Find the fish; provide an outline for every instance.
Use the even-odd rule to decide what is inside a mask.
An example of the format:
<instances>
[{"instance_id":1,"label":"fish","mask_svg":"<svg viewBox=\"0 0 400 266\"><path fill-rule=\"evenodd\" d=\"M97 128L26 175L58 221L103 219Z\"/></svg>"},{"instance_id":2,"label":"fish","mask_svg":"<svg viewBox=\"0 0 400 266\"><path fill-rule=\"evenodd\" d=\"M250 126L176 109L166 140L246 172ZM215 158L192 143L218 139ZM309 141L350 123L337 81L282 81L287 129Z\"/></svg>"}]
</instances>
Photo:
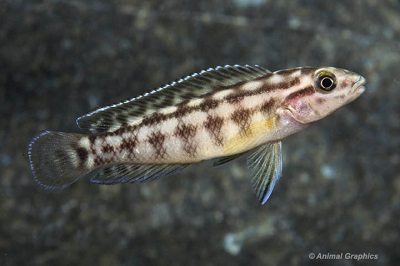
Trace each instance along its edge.
<instances>
[{"instance_id":1,"label":"fish","mask_svg":"<svg viewBox=\"0 0 400 266\"><path fill-rule=\"evenodd\" d=\"M257 65L226 65L207 69L180 79L138 97L97 109L78 118L76 122L82 133L69 133L54 131L44 131L30 142L28 152L33 179L45 190L62 190L83 177L97 184L112 184L151 181L180 171L192 164L212 159L214 166L222 165L242 156L247 156L247 167L256 196L261 204L266 203L282 173L282 139L302 130L359 97L365 90L366 79L358 74L344 69L332 67L299 67L272 72Z\"/></svg>"}]
</instances>

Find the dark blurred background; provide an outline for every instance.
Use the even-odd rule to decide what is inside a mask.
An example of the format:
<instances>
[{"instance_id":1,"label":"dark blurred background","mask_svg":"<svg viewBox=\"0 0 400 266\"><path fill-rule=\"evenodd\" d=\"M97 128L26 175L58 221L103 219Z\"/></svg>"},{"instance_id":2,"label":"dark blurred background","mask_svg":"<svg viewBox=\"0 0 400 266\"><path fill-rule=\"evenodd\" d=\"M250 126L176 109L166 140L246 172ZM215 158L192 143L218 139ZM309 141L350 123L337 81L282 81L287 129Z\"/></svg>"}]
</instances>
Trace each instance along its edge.
<instances>
[{"instance_id":1,"label":"dark blurred background","mask_svg":"<svg viewBox=\"0 0 400 266\"><path fill-rule=\"evenodd\" d=\"M176 0L172 1L106 0L0 0L0 265L310 265L323 263L329 265L400 265L400 139L399 135L400 123L400 0L280 1L258 0L202 1ZM257 64L271 70L310 65L343 67L361 74L367 78L367 90L359 99L302 132L284 140L284 174L266 205L261 206L252 192L244 158L214 169L209 162L193 166L175 175L151 183L104 186L92 184L84 179L58 194L39 191L31 176L27 156L27 146L31 138L45 129L78 132L74 119L96 107L131 98L185 75L207 68L227 64ZM309 260L309 254L343 254L343 260ZM345 260L345 253L379 255L376 260Z\"/></svg>"}]
</instances>

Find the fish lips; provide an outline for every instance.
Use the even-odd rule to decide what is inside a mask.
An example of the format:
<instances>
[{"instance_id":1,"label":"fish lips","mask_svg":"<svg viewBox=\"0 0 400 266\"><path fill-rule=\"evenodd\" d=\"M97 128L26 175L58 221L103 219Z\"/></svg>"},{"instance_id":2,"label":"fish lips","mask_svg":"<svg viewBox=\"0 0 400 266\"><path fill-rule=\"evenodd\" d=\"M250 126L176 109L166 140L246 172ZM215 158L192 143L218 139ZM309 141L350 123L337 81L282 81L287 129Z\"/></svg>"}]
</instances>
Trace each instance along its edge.
<instances>
[{"instance_id":1,"label":"fish lips","mask_svg":"<svg viewBox=\"0 0 400 266\"><path fill-rule=\"evenodd\" d=\"M362 94L365 90L365 86L364 86L366 82L366 79L364 77L360 76L358 80L354 83L353 87L353 91L358 95Z\"/></svg>"},{"instance_id":2,"label":"fish lips","mask_svg":"<svg viewBox=\"0 0 400 266\"><path fill-rule=\"evenodd\" d=\"M359 78L354 84L351 89L350 96L346 102L346 104L353 101L359 97L365 90L366 89L364 85L365 85L366 81L366 80L364 77L360 76Z\"/></svg>"}]
</instances>

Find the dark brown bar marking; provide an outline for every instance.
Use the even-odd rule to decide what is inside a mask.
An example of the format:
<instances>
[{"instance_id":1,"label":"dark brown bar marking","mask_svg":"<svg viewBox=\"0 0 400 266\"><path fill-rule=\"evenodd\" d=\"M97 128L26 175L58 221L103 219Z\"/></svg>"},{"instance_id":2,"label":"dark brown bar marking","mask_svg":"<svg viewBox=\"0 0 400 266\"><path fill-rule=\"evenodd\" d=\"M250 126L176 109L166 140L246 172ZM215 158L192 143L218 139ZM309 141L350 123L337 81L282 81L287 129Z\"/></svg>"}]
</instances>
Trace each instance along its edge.
<instances>
[{"instance_id":1,"label":"dark brown bar marking","mask_svg":"<svg viewBox=\"0 0 400 266\"><path fill-rule=\"evenodd\" d=\"M122 142L120 146L120 150L128 150L131 154L135 155L134 150L134 149L137 145L138 141L137 134L137 132L132 132L132 137L128 138L123 138Z\"/></svg>"},{"instance_id":2,"label":"dark brown bar marking","mask_svg":"<svg viewBox=\"0 0 400 266\"><path fill-rule=\"evenodd\" d=\"M102 147L102 152L105 153L112 153L114 149L113 147L108 144L103 146Z\"/></svg>"},{"instance_id":3,"label":"dark brown bar marking","mask_svg":"<svg viewBox=\"0 0 400 266\"><path fill-rule=\"evenodd\" d=\"M271 92L277 90L285 90L296 85L300 84L301 80L297 77L293 79L288 81L284 81L279 83L270 83L267 78L264 84L262 88L261 87L261 92Z\"/></svg>"},{"instance_id":4,"label":"dark brown bar marking","mask_svg":"<svg viewBox=\"0 0 400 266\"><path fill-rule=\"evenodd\" d=\"M223 138L221 135L221 129L224 122L224 119L220 117L216 116L213 116L209 115L204 123L204 125L207 131L209 131L210 135L212 136L214 141L216 145L222 146Z\"/></svg>"},{"instance_id":5,"label":"dark brown bar marking","mask_svg":"<svg viewBox=\"0 0 400 266\"><path fill-rule=\"evenodd\" d=\"M245 95L238 93L233 93L231 94L226 96L225 99L226 101L227 99L228 103L233 104L240 102L243 100Z\"/></svg>"},{"instance_id":6,"label":"dark brown bar marking","mask_svg":"<svg viewBox=\"0 0 400 266\"><path fill-rule=\"evenodd\" d=\"M179 123L175 131L175 136L176 136L180 138L184 144L184 148L183 146L184 151L190 155L193 158L195 154L197 149L197 145L195 145L194 138L195 134L196 136L197 127L191 124L187 124Z\"/></svg>"},{"instance_id":7,"label":"dark brown bar marking","mask_svg":"<svg viewBox=\"0 0 400 266\"><path fill-rule=\"evenodd\" d=\"M275 103L275 99L274 98L270 98L269 100L262 104L260 109L263 114L264 112L264 115L269 115L273 109Z\"/></svg>"},{"instance_id":8,"label":"dark brown bar marking","mask_svg":"<svg viewBox=\"0 0 400 266\"><path fill-rule=\"evenodd\" d=\"M199 105L201 111L206 112L207 112L212 109L214 109L219 106L220 101L210 98L205 98L203 102Z\"/></svg>"},{"instance_id":9,"label":"dark brown bar marking","mask_svg":"<svg viewBox=\"0 0 400 266\"><path fill-rule=\"evenodd\" d=\"M231 118L235 124L236 124L240 127L241 133L245 133L248 129L250 122L251 111L247 109L238 109L232 113Z\"/></svg>"},{"instance_id":10,"label":"dark brown bar marking","mask_svg":"<svg viewBox=\"0 0 400 266\"><path fill-rule=\"evenodd\" d=\"M153 146L156 154L156 158L164 158L164 157L166 154L166 150L163 144L166 138L166 136L159 131L155 131L151 133L148 139L149 143Z\"/></svg>"},{"instance_id":11,"label":"dark brown bar marking","mask_svg":"<svg viewBox=\"0 0 400 266\"><path fill-rule=\"evenodd\" d=\"M149 115L144 118L141 124L145 126L147 126L160 123L161 121L165 121L168 117L169 119L168 115L165 115L161 113L156 113Z\"/></svg>"},{"instance_id":12,"label":"dark brown bar marking","mask_svg":"<svg viewBox=\"0 0 400 266\"><path fill-rule=\"evenodd\" d=\"M310 85L310 86L305 87L305 88L298 91L292 93L287 96L286 100L290 100L295 98L304 97L302 96L312 95L315 91L314 87Z\"/></svg>"}]
</instances>

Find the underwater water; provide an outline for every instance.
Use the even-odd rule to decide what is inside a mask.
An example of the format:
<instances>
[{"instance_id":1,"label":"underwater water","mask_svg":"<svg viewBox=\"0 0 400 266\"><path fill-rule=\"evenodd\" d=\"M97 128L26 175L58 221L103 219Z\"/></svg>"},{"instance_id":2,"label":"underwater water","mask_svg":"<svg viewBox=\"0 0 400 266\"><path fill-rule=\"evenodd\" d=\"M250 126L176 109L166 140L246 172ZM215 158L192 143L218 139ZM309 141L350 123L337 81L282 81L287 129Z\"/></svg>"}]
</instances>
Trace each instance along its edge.
<instances>
[{"instance_id":1,"label":"underwater water","mask_svg":"<svg viewBox=\"0 0 400 266\"><path fill-rule=\"evenodd\" d=\"M263 0L187 1L89 0L85 1L47 0L0 0L0 265L318 265L398 265L400 261L400 74L400 1L393 0L347 1L275 1ZM45 129L79 133L75 119L95 108L134 97L181 77L207 68L225 64L259 65L272 71L301 66L336 66L359 73L367 79L366 90L357 100L308 128L283 140L283 174L266 205L259 204L252 189L244 158L214 168L210 162L193 165L183 171L153 182L103 186L81 180L61 192L45 192L39 189L31 176L27 152L28 142Z\"/></svg>"}]
</instances>

